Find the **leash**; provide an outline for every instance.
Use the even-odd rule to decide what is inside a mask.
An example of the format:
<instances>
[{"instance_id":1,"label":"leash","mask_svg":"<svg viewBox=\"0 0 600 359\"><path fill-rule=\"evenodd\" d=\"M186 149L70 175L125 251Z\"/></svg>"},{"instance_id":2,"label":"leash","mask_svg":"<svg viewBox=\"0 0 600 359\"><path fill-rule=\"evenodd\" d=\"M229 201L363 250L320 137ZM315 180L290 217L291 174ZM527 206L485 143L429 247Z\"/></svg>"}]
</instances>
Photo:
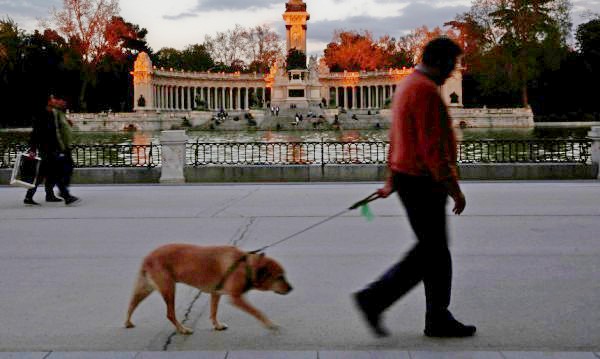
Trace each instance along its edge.
<instances>
[{"instance_id":1,"label":"leash","mask_svg":"<svg viewBox=\"0 0 600 359\"><path fill-rule=\"evenodd\" d=\"M374 193L363 199L355 203L348 208L326 218L310 226L292 234L280 240L252 251L247 252L229 267L222 278L215 286L215 290L219 290L223 289L225 282L230 275L237 269L239 265L247 260L249 254L256 254L264 251L269 248L293 238L318 226L342 215L377 199L380 198L376 191ZM245 291L251 287L252 274L247 264L246 269L246 282L247 280Z\"/></svg>"},{"instance_id":2,"label":"leash","mask_svg":"<svg viewBox=\"0 0 600 359\"><path fill-rule=\"evenodd\" d=\"M348 212L375 200L380 198L376 191L367 197L355 203L348 208L343 210L320 221L288 236L280 240L270 244L262 247L256 250L247 253L253 254L262 252L269 248L279 244L297 236L314 228L318 226L342 215Z\"/></svg>"}]
</instances>

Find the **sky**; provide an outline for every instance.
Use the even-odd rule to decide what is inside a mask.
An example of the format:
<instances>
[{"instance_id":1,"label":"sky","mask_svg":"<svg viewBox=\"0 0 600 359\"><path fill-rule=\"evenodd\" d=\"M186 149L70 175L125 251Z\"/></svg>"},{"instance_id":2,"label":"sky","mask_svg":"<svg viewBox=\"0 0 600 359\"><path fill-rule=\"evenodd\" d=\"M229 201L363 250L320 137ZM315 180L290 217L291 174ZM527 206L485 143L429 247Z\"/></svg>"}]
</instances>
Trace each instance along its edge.
<instances>
[{"instance_id":1,"label":"sky","mask_svg":"<svg viewBox=\"0 0 600 359\"><path fill-rule=\"evenodd\" d=\"M237 24L247 27L259 25L268 25L285 39L285 26L282 18L286 0L120 0L120 14L126 20L148 30L147 40L154 52L164 47L172 47L180 50L191 44L202 43L206 35L213 35L217 32L232 29ZM454 19L456 15L468 11L472 0L305 0L310 17L307 33L307 50L310 55L321 55L327 43L332 41L333 33L335 29L354 30L368 30L376 37L388 35L398 38L423 25L433 28ZM23 29L29 32L40 28L39 21L48 17L53 8L62 8L62 0L0 0L0 14L3 18L10 17ZM575 26L588 20L586 13L600 13L600 0L573 0L572 19Z\"/></svg>"}]
</instances>

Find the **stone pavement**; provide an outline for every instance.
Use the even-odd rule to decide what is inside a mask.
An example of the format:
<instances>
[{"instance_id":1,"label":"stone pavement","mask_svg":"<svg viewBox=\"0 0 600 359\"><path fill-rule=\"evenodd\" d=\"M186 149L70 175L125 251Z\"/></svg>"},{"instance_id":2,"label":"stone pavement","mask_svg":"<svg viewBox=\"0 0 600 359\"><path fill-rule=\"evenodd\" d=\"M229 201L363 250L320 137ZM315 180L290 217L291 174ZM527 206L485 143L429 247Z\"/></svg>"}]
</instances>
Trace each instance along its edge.
<instances>
[{"instance_id":1,"label":"stone pavement","mask_svg":"<svg viewBox=\"0 0 600 359\"><path fill-rule=\"evenodd\" d=\"M527 359L600 359L600 354L589 352L529 352L506 351L500 352L486 351L400 351L233 351L225 352L189 351L187 352L42 352L0 353L0 359L258 359L387 359Z\"/></svg>"},{"instance_id":2,"label":"stone pavement","mask_svg":"<svg viewBox=\"0 0 600 359\"><path fill-rule=\"evenodd\" d=\"M468 202L464 215L448 217L454 262L454 288L451 309L460 320L478 325L478 336L469 339L437 340L422 336L424 301L421 285L386 312L385 323L394 335L381 341L371 337L351 304L350 294L376 277L403 254L413 243L412 234L396 197L373 202L374 221L366 222L355 210L266 251L283 264L295 289L288 297L251 291L248 299L282 327L278 334L265 331L255 320L224 302L218 314L231 329L221 333L210 330L207 296L185 286L178 287L177 298L178 316L196 331L190 336L175 335L159 295L150 296L133 316L135 329L124 329L122 325L135 274L143 255L162 243L235 244L249 251L276 241L336 213L377 189L379 183L286 184L151 186L75 186L72 192L84 200L76 207L43 203L43 193L37 194L41 207L25 207L22 203L24 189L0 186L0 358L449 358L600 358L600 185L597 181L557 182L463 182Z\"/></svg>"}]
</instances>

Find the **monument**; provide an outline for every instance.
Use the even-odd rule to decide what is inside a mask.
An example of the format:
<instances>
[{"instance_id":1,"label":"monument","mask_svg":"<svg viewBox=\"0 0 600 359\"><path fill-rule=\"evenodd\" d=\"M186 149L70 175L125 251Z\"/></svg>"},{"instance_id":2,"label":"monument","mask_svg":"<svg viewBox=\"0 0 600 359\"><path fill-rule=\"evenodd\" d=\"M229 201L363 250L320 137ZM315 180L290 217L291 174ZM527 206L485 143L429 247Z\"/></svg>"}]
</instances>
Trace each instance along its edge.
<instances>
[{"instance_id":1,"label":"monument","mask_svg":"<svg viewBox=\"0 0 600 359\"><path fill-rule=\"evenodd\" d=\"M140 53L134 67L134 111L188 111L194 109L198 98L211 110L237 110L242 111L257 107L266 108L268 104L285 109L306 109L318 105L355 110L374 110L384 108L386 103L392 96L397 82L412 71L412 69L382 69L378 71L345 72L339 73L330 72L324 62L311 57L307 68L286 70L285 60L281 58L272 67L268 74L240 74L200 72L187 72L182 69L160 69L153 67L146 53ZM310 18L306 4L301 0L289 0L285 5L284 17L286 33L286 50L295 49L307 54L307 23ZM440 89L449 106L462 108L462 77L460 71L456 71L452 78ZM140 102L140 97L145 100Z\"/></svg>"},{"instance_id":2,"label":"monument","mask_svg":"<svg viewBox=\"0 0 600 359\"><path fill-rule=\"evenodd\" d=\"M387 108L395 91L397 83L415 69L409 68L351 72L331 72L323 60L311 57L307 66L287 69L284 57L279 58L267 74L253 73L231 73L189 72L182 69L154 68L147 54L140 52L134 66L134 111L145 114L185 112L193 111L201 101L203 109L233 113L263 110L271 106L278 106L284 113L292 114L297 111L323 114L329 121L334 116L331 111L350 112L354 118L379 114L385 123L391 121L391 114ZM441 96L449 107L456 126L466 127L533 127L533 115L530 109L463 109L462 71L458 68L440 89ZM288 0L283 15L286 32L286 50L295 49L307 54L307 24L310 19L306 4L301 0Z\"/></svg>"}]
</instances>

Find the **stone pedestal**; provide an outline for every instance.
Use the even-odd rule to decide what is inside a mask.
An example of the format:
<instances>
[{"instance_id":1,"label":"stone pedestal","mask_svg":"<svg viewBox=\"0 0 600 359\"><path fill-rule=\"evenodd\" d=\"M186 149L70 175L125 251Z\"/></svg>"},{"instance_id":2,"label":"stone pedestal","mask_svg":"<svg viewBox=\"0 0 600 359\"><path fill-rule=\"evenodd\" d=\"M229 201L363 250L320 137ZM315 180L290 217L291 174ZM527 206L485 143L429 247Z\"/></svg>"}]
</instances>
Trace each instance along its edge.
<instances>
[{"instance_id":1,"label":"stone pedestal","mask_svg":"<svg viewBox=\"0 0 600 359\"><path fill-rule=\"evenodd\" d=\"M161 150L161 161L162 167L161 172L160 183L185 183L184 171L185 163L186 145L188 138L184 130L171 130L169 131L162 131L160 136Z\"/></svg>"},{"instance_id":2,"label":"stone pedestal","mask_svg":"<svg viewBox=\"0 0 600 359\"><path fill-rule=\"evenodd\" d=\"M595 168L596 174L596 178L600 180L600 126L593 126L588 133L588 138L592 139L591 152L592 162Z\"/></svg>"}]
</instances>

